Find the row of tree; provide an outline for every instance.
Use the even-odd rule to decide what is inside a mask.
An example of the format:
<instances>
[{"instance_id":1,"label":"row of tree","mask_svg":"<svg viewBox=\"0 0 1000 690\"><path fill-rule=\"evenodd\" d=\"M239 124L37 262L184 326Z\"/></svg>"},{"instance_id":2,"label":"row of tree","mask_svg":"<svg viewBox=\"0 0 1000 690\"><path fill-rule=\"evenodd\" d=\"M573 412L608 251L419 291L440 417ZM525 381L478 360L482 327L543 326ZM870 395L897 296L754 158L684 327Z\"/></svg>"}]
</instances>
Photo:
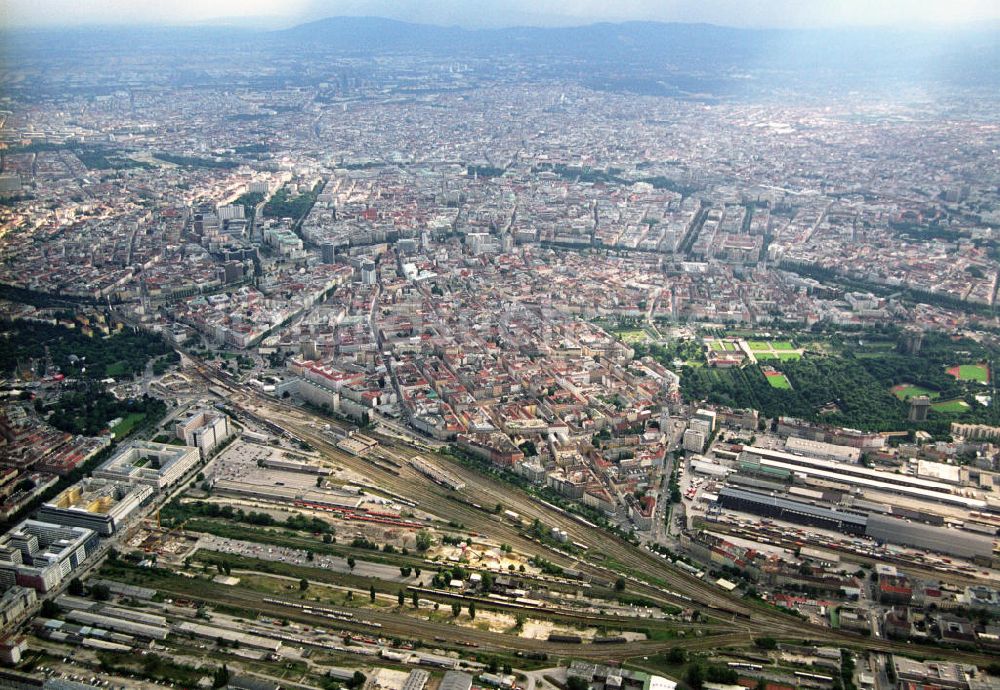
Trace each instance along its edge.
<instances>
[{"instance_id":1,"label":"row of tree","mask_svg":"<svg viewBox=\"0 0 1000 690\"><path fill-rule=\"evenodd\" d=\"M133 414L143 415L145 420L158 420L166 411L166 404L161 400L145 395L141 398L133 398L121 400L112 395L99 384L90 385L78 384L76 388L64 392L52 406L45 408L40 399L36 401L36 410L43 414L49 414L47 422L56 428L67 433L91 436L96 436L104 432L109 421L118 418L124 419Z\"/></svg>"},{"instance_id":2,"label":"row of tree","mask_svg":"<svg viewBox=\"0 0 1000 690\"><path fill-rule=\"evenodd\" d=\"M142 372L150 359L170 354L172 350L161 337L144 332L127 330L105 338L87 336L78 329L71 329L61 325L20 320L0 320L0 372L9 373L31 361L37 362L43 372L47 353L53 365L68 377L101 378L108 376L133 376Z\"/></svg>"}]
</instances>

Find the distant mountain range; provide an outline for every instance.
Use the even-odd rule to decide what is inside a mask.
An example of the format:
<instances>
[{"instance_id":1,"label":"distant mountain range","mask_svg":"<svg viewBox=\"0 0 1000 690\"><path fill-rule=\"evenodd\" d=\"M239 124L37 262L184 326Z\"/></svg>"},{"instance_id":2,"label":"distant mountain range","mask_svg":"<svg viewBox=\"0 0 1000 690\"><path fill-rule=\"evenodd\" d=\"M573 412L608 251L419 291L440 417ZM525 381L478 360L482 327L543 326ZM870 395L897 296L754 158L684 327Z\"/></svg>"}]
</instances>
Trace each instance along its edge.
<instances>
[{"instance_id":1,"label":"distant mountain range","mask_svg":"<svg viewBox=\"0 0 1000 690\"><path fill-rule=\"evenodd\" d=\"M920 69L929 74L940 68L977 67L1000 74L1000 32L995 22L983 27L943 28L939 30L902 30L882 28L814 29L742 29L703 24L647 22L601 23L571 27L524 27L493 29L470 29L410 23L376 17L335 17L302 24L277 33L284 38L360 52L378 52L400 50L420 50L436 53L491 55L564 55L599 63L623 61L669 62L677 66L691 67L700 65L790 69Z\"/></svg>"},{"instance_id":2,"label":"distant mountain range","mask_svg":"<svg viewBox=\"0 0 1000 690\"><path fill-rule=\"evenodd\" d=\"M874 28L808 30L731 28L712 25L648 22L603 23L566 27L529 27L478 29L412 23L376 17L333 17L279 30L227 26L157 27L114 27L0 32L0 59L25 55L42 56L147 51L175 52L182 69L186 50L246 56L245 47L252 45L256 57L342 53L359 56L414 52L455 60L492 58L520 60L529 78L566 78L599 89L662 95L706 94L712 97L751 97L764 93L809 91L815 93L858 88L886 90L910 83L923 86L1000 88L1000 26L995 22L980 26L917 30Z\"/></svg>"}]
</instances>

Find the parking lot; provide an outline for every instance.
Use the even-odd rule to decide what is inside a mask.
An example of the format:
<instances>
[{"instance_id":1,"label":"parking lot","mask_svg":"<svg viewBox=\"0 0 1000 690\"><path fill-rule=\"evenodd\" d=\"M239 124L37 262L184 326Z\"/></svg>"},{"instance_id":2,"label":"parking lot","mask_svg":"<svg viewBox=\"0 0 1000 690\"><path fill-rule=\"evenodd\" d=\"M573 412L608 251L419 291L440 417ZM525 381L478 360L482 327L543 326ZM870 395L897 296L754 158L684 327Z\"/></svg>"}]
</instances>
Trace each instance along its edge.
<instances>
[{"instance_id":1,"label":"parking lot","mask_svg":"<svg viewBox=\"0 0 1000 690\"><path fill-rule=\"evenodd\" d=\"M227 553L247 557L324 569L336 572L408 584L417 583L417 576L402 577L398 567L389 565L358 560L353 570L349 567L346 558L326 555L314 555L312 562L308 559L307 551L278 546L273 546L213 536L204 536L199 541L196 548L221 553Z\"/></svg>"}]
</instances>

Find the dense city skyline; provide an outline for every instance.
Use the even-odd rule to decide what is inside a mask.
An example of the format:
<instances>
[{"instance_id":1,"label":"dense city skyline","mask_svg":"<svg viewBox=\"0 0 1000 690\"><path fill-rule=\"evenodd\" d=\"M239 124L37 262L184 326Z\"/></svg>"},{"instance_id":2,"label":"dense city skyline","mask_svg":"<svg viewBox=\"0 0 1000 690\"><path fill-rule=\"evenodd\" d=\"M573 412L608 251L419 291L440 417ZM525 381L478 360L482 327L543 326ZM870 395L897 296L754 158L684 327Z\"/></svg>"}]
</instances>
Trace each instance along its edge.
<instances>
[{"instance_id":1,"label":"dense city skyline","mask_svg":"<svg viewBox=\"0 0 1000 690\"><path fill-rule=\"evenodd\" d=\"M235 690L1000 690L1000 385L1000 29L983 3L881 3L529 3L293 3L275 20L276 3L29 3L15 1L19 17L119 24L4 32L0 56L0 685L33 690L228 688ZM240 10L252 22L222 27L212 17ZM578 24L604 18L712 21L718 24L641 21ZM397 16L316 18L332 9Z\"/></svg>"}]
</instances>

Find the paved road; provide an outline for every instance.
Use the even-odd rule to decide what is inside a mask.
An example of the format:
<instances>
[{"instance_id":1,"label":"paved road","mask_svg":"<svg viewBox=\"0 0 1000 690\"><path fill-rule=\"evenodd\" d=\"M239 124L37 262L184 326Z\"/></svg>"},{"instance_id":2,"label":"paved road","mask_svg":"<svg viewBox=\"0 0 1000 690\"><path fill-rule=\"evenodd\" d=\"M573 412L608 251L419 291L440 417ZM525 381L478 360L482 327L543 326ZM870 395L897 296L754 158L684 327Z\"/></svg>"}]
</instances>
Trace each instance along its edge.
<instances>
[{"instance_id":1,"label":"paved road","mask_svg":"<svg viewBox=\"0 0 1000 690\"><path fill-rule=\"evenodd\" d=\"M540 669L533 671L522 671L526 678L525 690L555 690L559 690L549 682L543 677L548 676L552 677L561 682L565 683L567 669L564 667L552 667L554 668Z\"/></svg>"}]
</instances>

